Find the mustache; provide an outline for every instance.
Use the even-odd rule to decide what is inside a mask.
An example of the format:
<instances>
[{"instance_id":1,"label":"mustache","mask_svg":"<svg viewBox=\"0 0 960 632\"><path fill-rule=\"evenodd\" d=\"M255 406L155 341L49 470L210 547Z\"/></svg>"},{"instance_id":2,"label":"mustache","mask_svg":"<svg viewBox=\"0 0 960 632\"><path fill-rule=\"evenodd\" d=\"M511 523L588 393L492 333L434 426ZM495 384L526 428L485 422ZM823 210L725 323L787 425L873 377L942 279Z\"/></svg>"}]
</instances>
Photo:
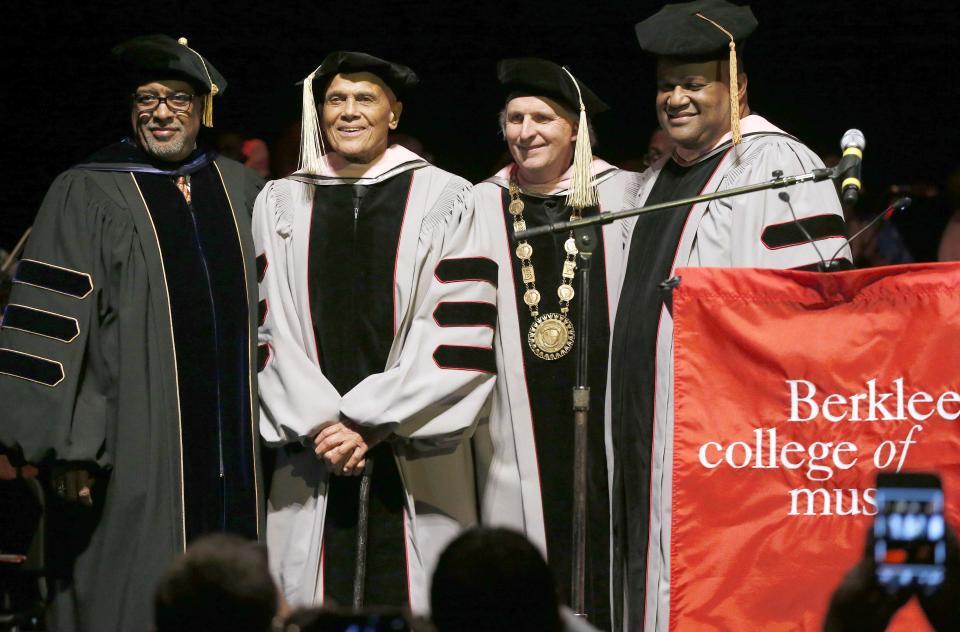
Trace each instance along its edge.
<instances>
[{"instance_id":1,"label":"mustache","mask_svg":"<svg viewBox=\"0 0 960 632\"><path fill-rule=\"evenodd\" d=\"M149 123L153 120L153 113L146 112L138 114L137 121L138 125L143 126L150 130L182 130L183 128L182 124L174 119L170 123L163 125Z\"/></svg>"}]
</instances>

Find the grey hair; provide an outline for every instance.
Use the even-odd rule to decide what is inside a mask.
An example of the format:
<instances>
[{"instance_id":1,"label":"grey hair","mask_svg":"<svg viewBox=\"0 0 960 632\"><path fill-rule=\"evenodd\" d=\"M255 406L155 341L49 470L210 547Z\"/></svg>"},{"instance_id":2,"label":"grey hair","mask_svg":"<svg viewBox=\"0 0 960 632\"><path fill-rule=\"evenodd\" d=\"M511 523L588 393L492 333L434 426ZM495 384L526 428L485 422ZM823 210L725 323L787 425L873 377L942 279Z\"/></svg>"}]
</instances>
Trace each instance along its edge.
<instances>
[{"instance_id":1,"label":"grey hair","mask_svg":"<svg viewBox=\"0 0 960 632\"><path fill-rule=\"evenodd\" d=\"M591 148L597 147L598 143L598 139L591 119L587 118L587 129L589 136ZM506 112L506 108L499 110L498 119L501 137L505 138ZM577 119L576 115L574 118Z\"/></svg>"}]
</instances>

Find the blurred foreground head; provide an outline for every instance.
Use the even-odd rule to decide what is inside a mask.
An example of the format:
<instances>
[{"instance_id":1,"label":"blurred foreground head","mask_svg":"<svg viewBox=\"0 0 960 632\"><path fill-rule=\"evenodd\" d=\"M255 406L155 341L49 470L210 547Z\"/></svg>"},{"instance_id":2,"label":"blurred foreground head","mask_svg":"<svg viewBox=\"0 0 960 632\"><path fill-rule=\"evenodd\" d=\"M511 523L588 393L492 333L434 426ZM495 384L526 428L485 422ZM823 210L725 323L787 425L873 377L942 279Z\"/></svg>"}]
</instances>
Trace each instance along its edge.
<instances>
[{"instance_id":1,"label":"blurred foreground head","mask_svg":"<svg viewBox=\"0 0 960 632\"><path fill-rule=\"evenodd\" d=\"M161 579L155 594L155 632L268 632L278 608L278 594L268 570L267 553L262 545L231 534L212 534L199 539L189 546L184 554L175 560Z\"/></svg>"},{"instance_id":2,"label":"blurred foreground head","mask_svg":"<svg viewBox=\"0 0 960 632\"><path fill-rule=\"evenodd\" d=\"M532 630L552 632L560 629L559 606L554 578L542 555L523 535L506 529L477 528L466 532L451 543L441 555L432 580L431 593L432 618L438 632L482 632L500 630Z\"/></svg>"}]
</instances>

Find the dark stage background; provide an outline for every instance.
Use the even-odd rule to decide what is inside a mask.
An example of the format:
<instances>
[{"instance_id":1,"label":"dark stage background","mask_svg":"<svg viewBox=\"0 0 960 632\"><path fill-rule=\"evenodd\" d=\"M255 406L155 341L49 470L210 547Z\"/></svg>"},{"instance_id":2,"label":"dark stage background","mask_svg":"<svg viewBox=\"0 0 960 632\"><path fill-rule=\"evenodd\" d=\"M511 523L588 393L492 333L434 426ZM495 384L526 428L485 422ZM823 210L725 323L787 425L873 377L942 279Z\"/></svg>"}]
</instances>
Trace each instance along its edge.
<instances>
[{"instance_id":1,"label":"dark stage background","mask_svg":"<svg viewBox=\"0 0 960 632\"><path fill-rule=\"evenodd\" d=\"M653 109L653 60L638 50L632 24L656 11L663 2L528 2L476 3L424 0L365 2L82 2L48 1L8 3L0 50L6 187L0 223L0 247L9 248L31 220L52 177L98 148L122 137L129 126L124 98L129 88L115 81L108 53L112 45L130 36L156 32L185 37L220 69L230 84L225 96L217 99L214 130L274 141L289 122L299 119L299 90L292 86L333 49L363 50L409 64L422 78L421 88L407 100L400 130L419 137L439 165L475 181L488 176L503 149L495 118L502 101L495 79L495 63L501 57L535 55L565 63L613 107L595 123L601 141L597 153L613 163L642 156L647 137L656 124ZM866 211L879 210L888 184L923 180L941 184L958 163L955 150L960 134L956 121L960 13L952 2L890 2L853 0L786 2L763 0L752 5L761 25L745 50L751 108L802 139L821 154L838 153L839 136L849 127L861 127L869 143L865 155ZM907 222L925 234L937 234L954 203L943 194L924 209L918 203Z\"/></svg>"}]
</instances>

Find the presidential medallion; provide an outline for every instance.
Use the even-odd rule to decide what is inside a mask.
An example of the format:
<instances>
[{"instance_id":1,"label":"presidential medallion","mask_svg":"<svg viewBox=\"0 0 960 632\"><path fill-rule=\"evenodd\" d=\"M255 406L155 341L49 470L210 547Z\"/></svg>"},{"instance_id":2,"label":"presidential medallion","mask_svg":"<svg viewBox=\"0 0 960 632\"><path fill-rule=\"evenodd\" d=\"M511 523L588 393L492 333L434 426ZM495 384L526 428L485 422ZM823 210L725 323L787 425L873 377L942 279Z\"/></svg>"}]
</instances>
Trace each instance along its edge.
<instances>
[{"instance_id":1,"label":"presidential medallion","mask_svg":"<svg viewBox=\"0 0 960 632\"><path fill-rule=\"evenodd\" d=\"M528 334L528 344L535 355L546 360L556 360L567 355L574 345L575 333L573 324L565 315L557 313L548 313L538 316L531 324Z\"/></svg>"}]
</instances>

